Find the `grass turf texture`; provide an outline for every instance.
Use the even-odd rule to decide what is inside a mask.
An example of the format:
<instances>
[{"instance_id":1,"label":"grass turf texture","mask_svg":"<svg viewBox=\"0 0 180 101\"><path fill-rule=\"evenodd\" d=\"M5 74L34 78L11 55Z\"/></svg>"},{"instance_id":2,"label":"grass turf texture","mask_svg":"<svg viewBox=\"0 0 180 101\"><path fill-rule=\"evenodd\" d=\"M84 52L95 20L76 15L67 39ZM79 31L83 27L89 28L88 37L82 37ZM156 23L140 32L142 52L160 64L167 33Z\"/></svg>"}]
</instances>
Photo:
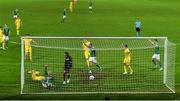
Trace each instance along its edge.
<instances>
[{"instance_id":1,"label":"grass turf texture","mask_svg":"<svg viewBox=\"0 0 180 101\"><path fill-rule=\"evenodd\" d=\"M84 0L79 0L76 11L71 15L68 13L67 21L63 24L60 24L63 8L67 6L68 3L63 0L26 0L28 1L20 0L1 0L0 3L0 25L6 23L10 26L11 30L10 40L13 41L20 42L20 38L15 35L15 29L14 22L12 19L12 10L17 8L23 11L19 14L22 16L23 26L21 33L21 35L26 35L24 34L29 33L34 36L135 36L134 29L134 21L138 16L142 21L143 25L142 36L168 36L170 41L178 44L180 43L179 38L180 37L179 33L180 19L179 21L180 14L178 13L180 9L180 5L179 0L142 0L138 1L130 0L100 0L93 2L94 10L92 14L88 13L87 8L88 2ZM107 96L111 99L180 99L178 96L180 96L180 79L178 79L180 72L179 70L180 64L179 54L180 46L177 46L176 67L176 94L134 94L130 95L124 94L118 94L110 95L106 94L78 95L19 95L20 91L20 45L16 44L10 43L9 48L7 51L0 50L0 75L1 79L0 86L0 99L60 99L104 99L105 96Z\"/></svg>"}]
</instances>

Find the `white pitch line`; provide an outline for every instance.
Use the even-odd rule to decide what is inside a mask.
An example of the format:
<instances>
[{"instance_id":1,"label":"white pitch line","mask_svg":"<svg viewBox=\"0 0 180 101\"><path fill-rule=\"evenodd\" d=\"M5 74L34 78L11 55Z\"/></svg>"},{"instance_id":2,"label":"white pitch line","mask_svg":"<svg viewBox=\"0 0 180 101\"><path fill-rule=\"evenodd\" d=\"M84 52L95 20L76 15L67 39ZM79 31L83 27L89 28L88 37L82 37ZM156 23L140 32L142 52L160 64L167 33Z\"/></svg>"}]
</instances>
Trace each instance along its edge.
<instances>
[{"instance_id":1,"label":"white pitch line","mask_svg":"<svg viewBox=\"0 0 180 101\"><path fill-rule=\"evenodd\" d=\"M14 41L9 41L9 43L17 44L21 44Z\"/></svg>"},{"instance_id":2,"label":"white pitch line","mask_svg":"<svg viewBox=\"0 0 180 101\"><path fill-rule=\"evenodd\" d=\"M0 86L19 86L21 84L0 84Z\"/></svg>"}]
</instances>

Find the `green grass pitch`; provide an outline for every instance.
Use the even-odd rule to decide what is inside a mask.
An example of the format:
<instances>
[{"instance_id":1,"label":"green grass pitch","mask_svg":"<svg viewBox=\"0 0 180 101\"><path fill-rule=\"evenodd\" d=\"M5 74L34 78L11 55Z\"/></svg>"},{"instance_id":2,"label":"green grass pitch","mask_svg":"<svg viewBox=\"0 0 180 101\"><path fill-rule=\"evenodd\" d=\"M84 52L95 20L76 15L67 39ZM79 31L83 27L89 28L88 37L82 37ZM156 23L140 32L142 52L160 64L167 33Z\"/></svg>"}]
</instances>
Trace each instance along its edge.
<instances>
[{"instance_id":1,"label":"green grass pitch","mask_svg":"<svg viewBox=\"0 0 180 101\"><path fill-rule=\"evenodd\" d=\"M134 0L99 0L93 1L93 13L88 13L88 2L85 0L78 0L78 4L76 9L71 15L68 11L67 20L62 24L60 23L62 16L62 12L64 7L68 7L68 2L65 0L2 0L0 2L0 25L3 26L6 22L11 29L10 41L20 43L20 37L16 36L15 31L15 27L14 22L12 18L12 11L16 8L21 10L20 14L22 18L23 25L21 33L23 37L26 33L30 33L33 36L80 36L84 37L89 36L116 36L120 37L125 36L135 36L134 27L135 18L139 17L142 22L142 36L167 36L169 40L177 44L176 61L176 94L104 94L70 95L20 95L20 62L21 58L20 45L13 43L9 43L9 49L5 51L0 50L0 99L105 99L105 97L109 97L111 99L180 99L180 79L177 78L180 76L180 52L179 54L180 46L180 33L179 27L180 25L180 12L179 14L180 6L180 0L139 0L138 2Z\"/></svg>"}]
</instances>

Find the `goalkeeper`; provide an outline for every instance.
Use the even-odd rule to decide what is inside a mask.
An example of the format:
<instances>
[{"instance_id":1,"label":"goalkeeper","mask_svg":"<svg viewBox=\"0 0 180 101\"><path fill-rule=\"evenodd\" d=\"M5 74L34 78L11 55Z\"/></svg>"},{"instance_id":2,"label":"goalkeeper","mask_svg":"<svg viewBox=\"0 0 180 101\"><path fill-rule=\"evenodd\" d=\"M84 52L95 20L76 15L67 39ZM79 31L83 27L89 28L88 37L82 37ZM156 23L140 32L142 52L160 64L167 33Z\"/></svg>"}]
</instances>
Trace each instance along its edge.
<instances>
[{"instance_id":1,"label":"goalkeeper","mask_svg":"<svg viewBox=\"0 0 180 101\"><path fill-rule=\"evenodd\" d=\"M64 67L63 80L64 78L63 84L66 84L66 75L67 77L67 83L71 82L70 81L70 71L72 67L73 63L72 65L72 58L67 51L66 53L65 51L64 56L65 56L64 59L65 62Z\"/></svg>"},{"instance_id":2,"label":"goalkeeper","mask_svg":"<svg viewBox=\"0 0 180 101\"><path fill-rule=\"evenodd\" d=\"M42 82L42 86L45 87L45 88L54 86L54 76L53 78L52 72L49 71L48 73L47 69L48 65L44 65L45 69L45 73L44 76L45 78Z\"/></svg>"}]
</instances>

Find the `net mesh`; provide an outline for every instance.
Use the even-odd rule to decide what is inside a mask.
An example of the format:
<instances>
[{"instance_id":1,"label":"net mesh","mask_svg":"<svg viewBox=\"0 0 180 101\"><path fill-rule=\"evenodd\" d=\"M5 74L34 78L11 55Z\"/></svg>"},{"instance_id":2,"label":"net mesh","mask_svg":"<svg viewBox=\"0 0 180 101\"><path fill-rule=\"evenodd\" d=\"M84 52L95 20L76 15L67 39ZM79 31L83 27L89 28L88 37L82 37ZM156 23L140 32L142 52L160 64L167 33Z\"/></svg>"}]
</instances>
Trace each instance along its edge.
<instances>
[{"instance_id":1,"label":"net mesh","mask_svg":"<svg viewBox=\"0 0 180 101\"><path fill-rule=\"evenodd\" d=\"M92 67L93 76L95 77L94 80L89 80L89 76L83 49L82 44L83 38L47 38L31 38L36 42L31 44L32 50L32 63L28 60L24 60L24 74L21 76L24 76L24 82L23 89L22 93L68 93L97 93L110 92L114 93L119 92L171 92L170 88L174 90L174 63L175 55L173 52L175 48L172 44L168 44L168 53L171 52L171 54L168 54L167 74L167 85L163 83L163 71L159 71L159 68L154 66L151 61L152 57L154 53L154 47L149 40L154 40L145 38L147 39L125 38L127 39L119 38L89 38L88 40L92 43L95 48L97 56L96 56L98 63L103 67L101 72L94 64ZM45 67L43 67L46 63L48 66L47 70L52 72L54 79L54 86L46 88L42 86L42 81L32 80L32 73L28 72L33 70L39 72L39 76L44 76ZM132 61L131 66L134 71L132 75L123 75L124 69L123 70L124 50L121 44L127 44L132 54ZM73 66L71 70L70 83L63 85L64 61L64 53L65 51L69 52L73 59ZM164 64L164 52L165 38L157 38L160 48L161 59L162 67Z\"/></svg>"},{"instance_id":2,"label":"net mesh","mask_svg":"<svg viewBox=\"0 0 180 101\"><path fill-rule=\"evenodd\" d=\"M175 59L176 55L176 45L173 43L169 41L167 43L167 69L166 73L168 73L164 76L166 76L166 83L167 87L172 91L175 92L175 75L174 77L175 73L175 61L176 57Z\"/></svg>"}]
</instances>

